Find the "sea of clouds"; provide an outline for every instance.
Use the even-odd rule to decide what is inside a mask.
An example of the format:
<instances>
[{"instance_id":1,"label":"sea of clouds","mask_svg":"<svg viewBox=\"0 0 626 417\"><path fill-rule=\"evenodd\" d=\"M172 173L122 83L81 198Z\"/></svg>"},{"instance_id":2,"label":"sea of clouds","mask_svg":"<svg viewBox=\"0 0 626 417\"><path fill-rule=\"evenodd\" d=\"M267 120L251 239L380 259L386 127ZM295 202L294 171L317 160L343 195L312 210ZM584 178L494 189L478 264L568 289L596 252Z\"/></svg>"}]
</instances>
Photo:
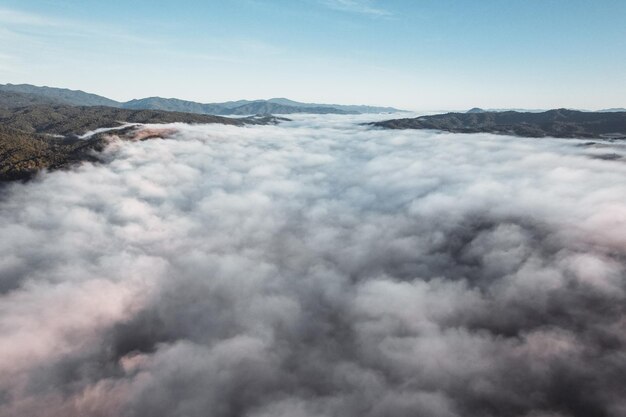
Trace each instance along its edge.
<instances>
[{"instance_id":1,"label":"sea of clouds","mask_svg":"<svg viewBox=\"0 0 626 417\"><path fill-rule=\"evenodd\" d=\"M70 171L43 174L33 182L5 187L0 198L0 416L99 417L319 417L323 416L370 417L507 417L620 417L626 415L626 162L602 159L603 155L626 153L619 143L590 146L579 140L527 139L481 134L460 135L428 131L386 131L355 123L365 120L346 116L300 116L294 121L275 126L172 125L179 130L172 138L112 144L105 152L106 164L87 164Z\"/></svg>"}]
</instances>

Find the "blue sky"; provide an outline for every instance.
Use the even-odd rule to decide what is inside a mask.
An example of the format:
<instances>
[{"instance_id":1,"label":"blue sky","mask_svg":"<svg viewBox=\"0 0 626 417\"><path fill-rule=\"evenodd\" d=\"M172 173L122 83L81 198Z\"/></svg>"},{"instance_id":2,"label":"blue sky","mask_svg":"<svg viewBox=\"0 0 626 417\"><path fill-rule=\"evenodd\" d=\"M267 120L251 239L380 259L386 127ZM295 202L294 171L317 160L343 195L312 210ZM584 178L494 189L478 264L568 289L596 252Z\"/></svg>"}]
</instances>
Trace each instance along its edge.
<instances>
[{"instance_id":1,"label":"blue sky","mask_svg":"<svg viewBox=\"0 0 626 417\"><path fill-rule=\"evenodd\" d=\"M626 107L626 1L620 0L385 0L250 0L178 1L0 0L0 83L28 83L81 89L121 100L157 95L208 102L247 98L285 97L305 101L391 105L416 110L480 107L550 108L557 107L587 108Z\"/></svg>"}]
</instances>

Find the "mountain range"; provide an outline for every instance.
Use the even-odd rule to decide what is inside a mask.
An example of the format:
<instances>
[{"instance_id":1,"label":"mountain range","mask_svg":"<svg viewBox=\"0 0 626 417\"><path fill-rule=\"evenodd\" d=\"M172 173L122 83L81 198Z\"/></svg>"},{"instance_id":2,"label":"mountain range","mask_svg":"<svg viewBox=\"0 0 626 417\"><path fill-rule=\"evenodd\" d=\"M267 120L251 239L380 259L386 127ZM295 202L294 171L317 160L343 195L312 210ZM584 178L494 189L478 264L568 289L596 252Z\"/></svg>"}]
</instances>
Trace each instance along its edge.
<instances>
[{"instance_id":1,"label":"mountain range","mask_svg":"<svg viewBox=\"0 0 626 417\"><path fill-rule=\"evenodd\" d=\"M509 111L497 112L472 110L471 112L461 113L450 113L412 118L396 119L373 123L371 125L393 129L428 129L441 130L456 133L489 133L530 137L589 138L620 139L626 139L626 112L587 112L565 109L557 109L541 112L523 112Z\"/></svg>"},{"instance_id":2,"label":"mountain range","mask_svg":"<svg viewBox=\"0 0 626 417\"><path fill-rule=\"evenodd\" d=\"M5 93L0 105L14 107L37 104L50 105L95 106L104 106L137 110L158 110L215 115L291 114L298 113L331 114L391 113L402 111L391 107L380 107L360 105L349 105L306 103L299 102L284 98L274 98L266 100L244 100L214 103L202 103L172 98L150 97L121 102L79 90L72 90L63 88L43 87L26 84L5 84L0 86L0 92ZM12 94L11 99L7 99L6 94Z\"/></svg>"},{"instance_id":3,"label":"mountain range","mask_svg":"<svg viewBox=\"0 0 626 417\"><path fill-rule=\"evenodd\" d=\"M156 127L140 131L136 130L138 124L183 123L216 123L237 126L268 124L275 124L288 119L283 119L272 116L259 116L232 118L220 116L155 110L141 110L123 109L107 106L75 106L55 104L46 104L47 98L39 99L37 103L32 103L32 97L23 98L19 93L0 93L0 187L4 181L29 179L42 169L50 170L67 168L82 161L99 161L98 151L102 150L110 140L107 130L115 130L115 137L125 140L143 140L156 137L161 137L168 132L166 128L160 129ZM24 106L10 108L2 105L8 100L16 97L31 104ZM146 136L145 131L151 132Z\"/></svg>"},{"instance_id":4,"label":"mountain range","mask_svg":"<svg viewBox=\"0 0 626 417\"><path fill-rule=\"evenodd\" d=\"M244 100L219 103L200 103L182 100L153 97L121 103L101 96L80 91L48 87L6 84L0 86L0 187L4 181L29 179L43 169L64 169L82 161L99 161L99 153L113 137L106 132L115 129L115 137L125 140L142 140L167 135L168 128L151 127L147 129L138 128L136 124L183 123L218 123L239 126L254 124L274 124L286 120L267 114L314 113L346 114L399 111L388 107L352 106L296 102L285 98L252 101ZM561 109L540 112L488 111L475 108L465 113L449 113L415 118L395 119L371 124L380 127L395 129L434 129L460 133L473 133L480 132L531 137L560 137L626 139L626 113L613 108L605 112L589 112ZM223 117L229 115L243 116L251 114L262 115L251 117Z\"/></svg>"},{"instance_id":5,"label":"mountain range","mask_svg":"<svg viewBox=\"0 0 626 417\"><path fill-rule=\"evenodd\" d=\"M511 111L523 113L528 113L526 112L535 113L542 113L548 110L544 109L524 109L514 108L492 109L483 109L478 107L474 107L466 111L466 113L476 113L499 112L504 112ZM588 112L606 113L613 112L626 112L626 108L608 108L594 111L590 110L582 109L569 109L574 110Z\"/></svg>"}]
</instances>

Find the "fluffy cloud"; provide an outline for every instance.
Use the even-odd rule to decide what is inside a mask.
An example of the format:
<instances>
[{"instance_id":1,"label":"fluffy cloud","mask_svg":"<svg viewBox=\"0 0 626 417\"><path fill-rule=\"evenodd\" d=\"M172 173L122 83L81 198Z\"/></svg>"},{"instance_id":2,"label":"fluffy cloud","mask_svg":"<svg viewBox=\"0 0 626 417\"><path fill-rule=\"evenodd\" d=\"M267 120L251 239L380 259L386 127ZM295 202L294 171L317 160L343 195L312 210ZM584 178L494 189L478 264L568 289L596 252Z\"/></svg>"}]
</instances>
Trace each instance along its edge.
<instances>
[{"instance_id":1,"label":"fluffy cloud","mask_svg":"<svg viewBox=\"0 0 626 417\"><path fill-rule=\"evenodd\" d=\"M178 132L169 139L113 144L106 152L108 163L43 175L34 182L6 187L0 207L0 416L307 416L620 416L626 414L626 165L621 161L592 158L598 151L571 140L534 140L485 135L458 135L419 131L385 131L357 125L349 117L304 117L280 126L245 127L174 125Z\"/></svg>"}]
</instances>

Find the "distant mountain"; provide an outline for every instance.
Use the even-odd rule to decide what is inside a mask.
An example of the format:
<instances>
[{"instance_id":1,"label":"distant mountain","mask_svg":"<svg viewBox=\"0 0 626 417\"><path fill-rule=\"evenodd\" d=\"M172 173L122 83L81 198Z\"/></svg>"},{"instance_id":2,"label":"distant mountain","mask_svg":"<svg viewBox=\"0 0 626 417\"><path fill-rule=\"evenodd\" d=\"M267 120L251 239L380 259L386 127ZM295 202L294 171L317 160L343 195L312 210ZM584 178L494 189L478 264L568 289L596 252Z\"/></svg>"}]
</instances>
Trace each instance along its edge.
<instances>
[{"instance_id":1,"label":"distant mountain","mask_svg":"<svg viewBox=\"0 0 626 417\"><path fill-rule=\"evenodd\" d=\"M403 112L391 107L380 107L360 105L345 105L310 103L303 103L284 98L274 98L267 100L246 100L212 103L201 103L170 98L151 97L142 99L132 100L122 104L122 108L143 109L154 109L191 112L208 114L223 115L275 114L311 113L316 114L350 114Z\"/></svg>"},{"instance_id":2,"label":"distant mountain","mask_svg":"<svg viewBox=\"0 0 626 417\"><path fill-rule=\"evenodd\" d=\"M161 110L136 110L124 109L102 106L80 106L58 105L50 106L39 105L9 109L0 109L0 126L28 133L69 136L80 136L86 132L101 128L117 127L124 123L173 123L177 122L186 123L216 123L240 126L248 124L268 124L287 119L254 117L240 118L233 118L211 115L165 111Z\"/></svg>"},{"instance_id":3,"label":"distant mountain","mask_svg":"<svg viewBox=\"0 0 626 417\"><path fill-rule=\"evenodd\" d=\"M298 102L284 98L275 98L267 100L243 100L215 103L202 103L172 98L151 97L131 100L127 102L120 102L96 95L77 90L48 87L42 87L26 84L8 84L0 86L0 92L9 92L30 95L19 98L15 97L3 105L7 107L17 107L21 105L42 104L61 104L79 106L105 106L139 110L158 110L217 115L285 114L303 113L330 114L388 113L402 111L391 107L381 107L358 105L346 105L307 103Z\"/></svg>"},{"instance_id":4,"label":"distant mountain","mask_svg":"<svg viewBox=\"0 0 626 417\"><path fill-rule=\"evenodd\" d=\"M563 109L557 109L539 113L506 111L502 112L467 113L451 113L413 118L389 120L375 123L372 125L393 129L435 129L458 133L490 133L531 137L592 138L626 138L626 112L586 112Z\"/></svg>"},{"instance_id":5,"label":"distant mountain","mask_svg":"<svg viewBox=\"0 0 626 417\"><path fill-rule=\"evenodd\" d=\"M354 113L332 107L319 106L315 107L295 106L281 104L272 102L268 100L257 100L253 101L243 100L234 102L216 103L201 103L170 98L151 97L149 98L132 100L121 104L122 108L135 109L148 109L189 112L202 114L225 115L277 114L311 113L320 114L334 113L335 114L345 114Z\"/></svg>"},{"instance_id":6,"label":"distant mountain","mask_svg":"<svg viewBox=\"0 0 626 417\"><path fill-rule=\"evenodd\" d=\"M64 104L56 100L35 94L23 93L19 93L11 91L6 91L0 90L0 108L4 108L9 109L37 105L53 105Z\"/></svg>"},{"instance_id":7,"label":"distant mountain","mask_svg":"<svg viewBox=\"0 0 626 417\"><path fill-rule=\"evenodd\" d=\"M485 109L477 107L474 107L464 113L473 113L496 112L505 112L510 111L519 112L538 113L545 112L547 109L536 109L514 108L493 108Z\"/></svg>"},{"instance_id":8,"label":"distant mountain","mask_svg":"<svg viewBox=\"0 0 626 417\"><path fill-rule=\"evenodd\" d=\"M6 84L0 86L0 91L7 92L22 93L45 98L59 104L63 104L79 106L103 106L118 107L121 103L95 94L87 93L80 90L72 90L63 88L41 87L28 84Z\"/></svg>"},{"instance_id":9,"label":"distant mountain","mask_svg":"<svg viewBox=\"0 0 626 417\"><path fill-rule=\"evenodd\" d=\"M385 107L361 105L349 105L329 104L307 103L299 102L284 98L273 98L266 101L274 103L297 107L328 107L342 110L353 113L393 113L402 112L405 111L391 107Z\"/></svg>"},{"instance_id":10,"label":"distant mountain","mask_svg":"<svg viewBox=\"0 0 626 417\"><path fill-rule=\"evenodd\" d=\"M121 104L121 107L127 109L143 109L185 112L191 113L221 115L228 113L228 109L223 106L215 104L205 104L172 98L148 97L150 98L135 99Z\"/></svg>"},{"instance_id":11,"label":"distant mountain","mask_svg":"<svg viewBox=\"0 0 626 417\"><path fill-rule=\"evenodd\" d=\"M609 108L607 109L600 110L597 112L626 112L626 108Z\"/></svg>"},{"instance_id":12,"label":"distant mountain","mask_svg":"<svg viewBox=\"0 0 626 417\"><path fill-rule=\"evenodd\" d=\"M344 110L328 106L295 106L285 105L268 101L257 101L230 109L228 112L223 114L238 115L261 114L288 114L301 113L324 114L358 114L357 112Z\"/></svg>"}]
</instances>

